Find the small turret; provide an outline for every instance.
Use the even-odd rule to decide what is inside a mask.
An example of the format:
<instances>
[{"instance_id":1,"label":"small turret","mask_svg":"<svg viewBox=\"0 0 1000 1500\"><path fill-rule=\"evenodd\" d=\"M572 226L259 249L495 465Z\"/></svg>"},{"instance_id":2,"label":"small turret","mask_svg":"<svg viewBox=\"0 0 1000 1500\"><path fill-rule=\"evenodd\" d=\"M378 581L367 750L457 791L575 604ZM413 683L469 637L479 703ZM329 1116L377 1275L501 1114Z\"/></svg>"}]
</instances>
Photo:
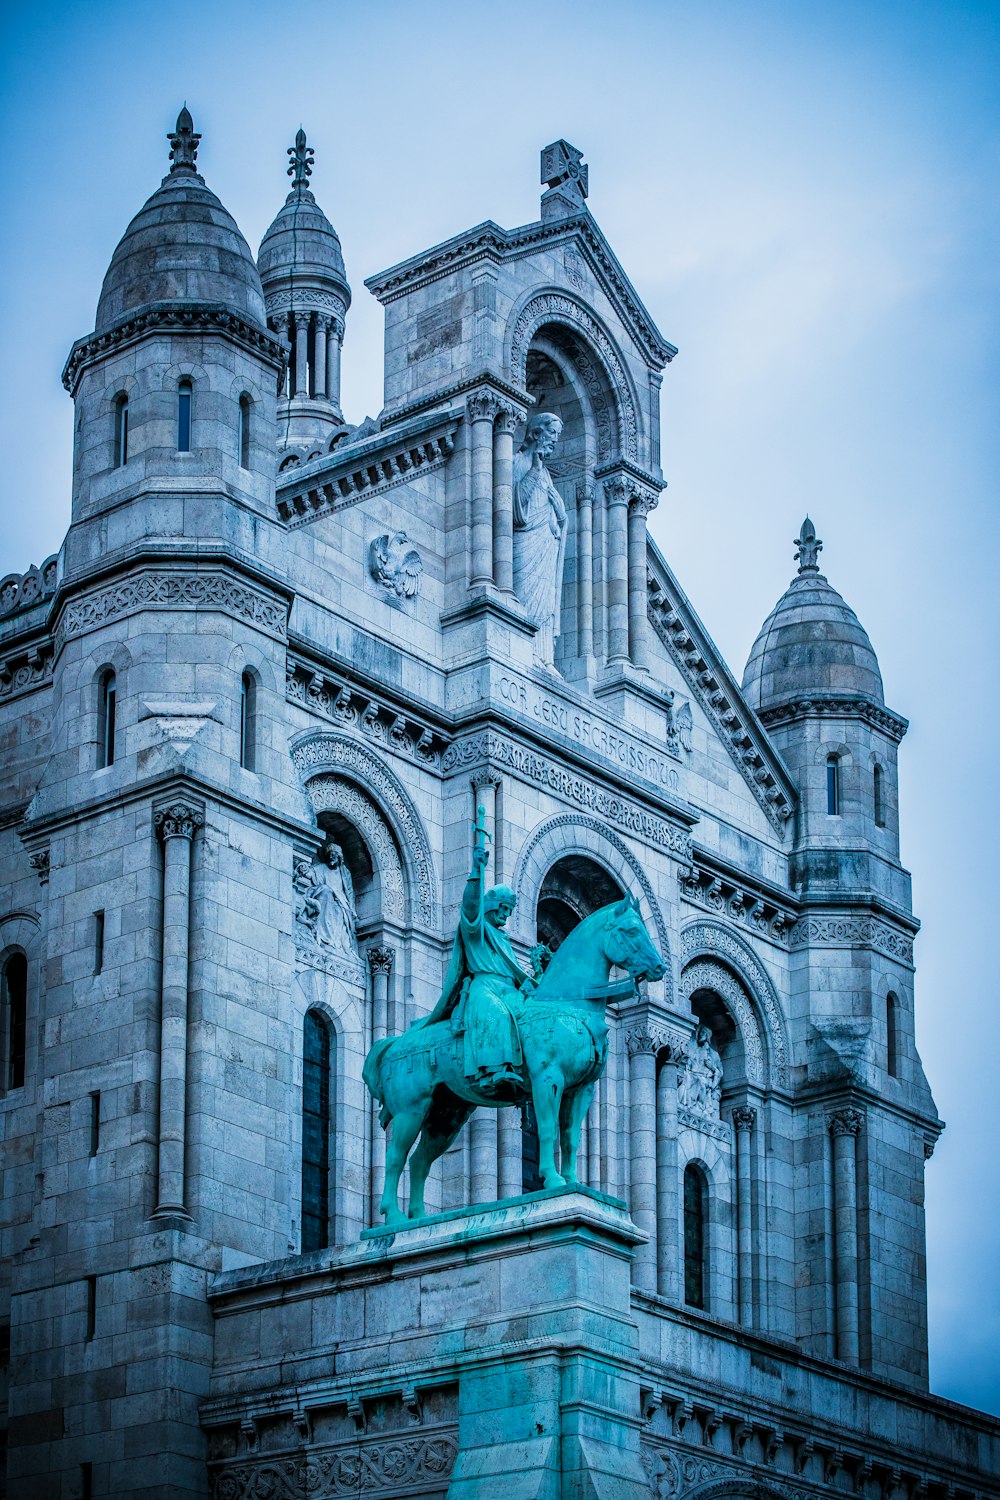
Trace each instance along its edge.
<instances>
[{"instance_id":1,"label":"small turret","mask_svg":"<svg viewBox=\"0 0 1000 1500\"><path fill-rule=\"evenodd\" d=\"M308 186L315 154L301 126L289 151L292 187L284 205L262 239L258 259L270 327L288 340L293 350L279 405L279 447L297 447L325 443L343 424L340 396L340 363L346 316L351 300L339 238Z\"/></svg>"}]
</instances>

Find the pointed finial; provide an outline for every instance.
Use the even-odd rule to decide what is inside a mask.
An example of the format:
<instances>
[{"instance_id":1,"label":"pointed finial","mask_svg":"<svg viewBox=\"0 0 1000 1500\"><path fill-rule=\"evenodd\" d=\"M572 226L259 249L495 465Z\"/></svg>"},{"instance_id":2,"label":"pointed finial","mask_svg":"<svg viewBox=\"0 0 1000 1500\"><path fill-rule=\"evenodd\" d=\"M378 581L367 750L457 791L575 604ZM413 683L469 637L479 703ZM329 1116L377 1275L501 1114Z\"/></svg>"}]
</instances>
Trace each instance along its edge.
<instances>
[{"instance_id":1,"label":"pointed finial","mask_svg":"<svg viewBox=\"0 0 1000 1500\"><path fill-rule=\"evenodd\" d=\"M185 103L178 116L174 133L167 134L171 144L170 159L172 163L171 173L182 169L196 171L195 163L201 135L194 132L192 117Z\"/></svg>"},{"instance_id":2,"label":"pointed finial","mask_svg":"<svg viewBox=\"0 0 1000 1500\"><path fill-rule=\"evenodd\" d=\"M301 125L296 134L294 147L288 149L287 155L292 159L287 171L293 179L293 190L305 190L308 186L308 179L312 172L314 157L314 149L307 146L305 133Z\"/></svg>"},{"instance_id":3,"label":"pointed finial","mask_svg":"<svg viewBox=\"0 0 1000 1500\"><path fill-rule=\"evenodd\" d=\"M796 557L799 564L798 571L800 575L807 573L819 573L818 556L823 547L822 541L817 538L814 526L807 514L803 522L799 536L795 539Z\"/></svg>"}]
</instances>

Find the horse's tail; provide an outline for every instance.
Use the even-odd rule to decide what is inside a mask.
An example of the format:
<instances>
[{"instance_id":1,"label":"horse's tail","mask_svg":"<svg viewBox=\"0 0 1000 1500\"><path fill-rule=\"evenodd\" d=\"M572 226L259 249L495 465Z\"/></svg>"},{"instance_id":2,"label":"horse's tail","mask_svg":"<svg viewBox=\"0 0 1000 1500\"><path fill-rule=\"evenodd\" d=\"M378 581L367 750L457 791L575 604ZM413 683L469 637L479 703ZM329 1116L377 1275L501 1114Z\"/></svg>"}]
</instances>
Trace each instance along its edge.
<instances>
[{"instance_id":1,"label":"horse's tail","mask_svg":"<svg viewBox=\"0 0 1000 1500\"><path fill-rule=\"evenodd\" d=\"M363 1080L372 1096L382 1105L379 1118L383 1129L387 1126L392 1116L386 1104L382 1076L382 1062L388 1050L396 1039L392 1037L384 1037L374 1043L368 1054L363 1067Z\"/></svg>"}]
</instances>

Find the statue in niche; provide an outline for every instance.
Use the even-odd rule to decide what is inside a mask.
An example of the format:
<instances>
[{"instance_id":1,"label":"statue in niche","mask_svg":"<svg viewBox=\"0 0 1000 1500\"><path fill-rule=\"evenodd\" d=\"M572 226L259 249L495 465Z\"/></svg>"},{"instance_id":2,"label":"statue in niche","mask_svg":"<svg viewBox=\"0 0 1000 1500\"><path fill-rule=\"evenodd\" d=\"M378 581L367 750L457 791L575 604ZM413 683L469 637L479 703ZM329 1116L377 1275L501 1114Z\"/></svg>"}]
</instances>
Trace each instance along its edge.
<instances>
[{"instance_id":1,"label":"statue in niche","mask_svg":"<svg viewBox=\"0 0 1000 1500\"><path fill-rule=\"evenodd\" d=\"M699 1025L693 1042L686 1046L686 1066L679 1079L678 1101L681 1106L708 1118L716 1119L720 1117L721 1092L723 1071L719 1057L712 1045L712 1034L708 1026Z\"/></svg>"},{"instance_id":2,"label":"statue in niche","mask_svg":"<svg viewBox=\"0 0 1000 1500\"><path fill-rule=\"evenodd\" d=\"M555 641L560 634L560 603L567 528L567 509L544 462L553 452L562 432L562 420L553 413L537 412L529 417L521 447L513 463L513 588L529 619L537 626L536 651L542 661L552 665Z\"/></svg>"},{"instance_id":3,"label":"statue in niche","mask_svg":"<svg viewBox=\"0 0 1000 1500\"><path fill-rule=\"evenodd\" d=\"M340 846L328 840L320 849L312 863L306 859L297 861L294 878L296 897L296 920L319 945L356 957L356 913L352 879Z\"/></svg>"}]
</instances>

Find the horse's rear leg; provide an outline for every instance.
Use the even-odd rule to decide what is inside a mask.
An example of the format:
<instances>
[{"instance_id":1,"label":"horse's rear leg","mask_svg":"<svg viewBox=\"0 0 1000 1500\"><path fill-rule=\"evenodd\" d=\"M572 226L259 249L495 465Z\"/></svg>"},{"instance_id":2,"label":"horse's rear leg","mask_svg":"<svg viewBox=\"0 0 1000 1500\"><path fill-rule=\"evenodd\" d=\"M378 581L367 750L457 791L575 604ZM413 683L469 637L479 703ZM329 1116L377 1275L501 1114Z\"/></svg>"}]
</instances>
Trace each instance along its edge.
<instances>
[{"instance_id":1,"label":"horse's rear leg","mask_svg":"<svg viewBox=\"0 0 1000 1500\"><path fill-rule=\"evenodd\" d=\"M561 1074L552 1069L546 1069L531 1078L532 1098L539 1138L539 1171L546 1189L562 1186L566 1180L556 1167L554 1153L559 1126L563 1089L563 1079Z\"/></svg>"},{"instance_id":2,"label":"horse's rear leg","mask_svg":"<svg viewBox=\"0 0 1000 1500\"><path fill-rule=\"evenodd\" d=\"M474 1107L440 1087L435 1094L434 1101L425 1121L419 1142L412 1154L409 1166L410 1193L409 1216L413 1220L425 1214L424 1193L427 1176L434 1162L446 1152L474 1111Z\"/></svg>"},{"instance_id":3,"label":"horse's rear leg","mask_svg":"<svg viewBox=\"0 0 1000 1500\"><path fill-rule=\"evenodd\" d=\"M404 1224L408 1221L399 1208L398 1197L399 1180L409 1152L424 1122L428 1106L424 1103L394 1115L387 1143L384 1187L379 1207L388 1226Z\"/></svg>"},{"instance_id":4,"label":"horse's rear leg","mask_svg":"<svg viewBox=\"0 0 1000 1500\"><path fill-rule=\"evenodd\" d=\"M577 1162L582 1125L594 1093L595 1083L590 1083L564 1095L560 1115L561 1170L568 1183L578 1183Z\"/></svg>"}]
</instances>

